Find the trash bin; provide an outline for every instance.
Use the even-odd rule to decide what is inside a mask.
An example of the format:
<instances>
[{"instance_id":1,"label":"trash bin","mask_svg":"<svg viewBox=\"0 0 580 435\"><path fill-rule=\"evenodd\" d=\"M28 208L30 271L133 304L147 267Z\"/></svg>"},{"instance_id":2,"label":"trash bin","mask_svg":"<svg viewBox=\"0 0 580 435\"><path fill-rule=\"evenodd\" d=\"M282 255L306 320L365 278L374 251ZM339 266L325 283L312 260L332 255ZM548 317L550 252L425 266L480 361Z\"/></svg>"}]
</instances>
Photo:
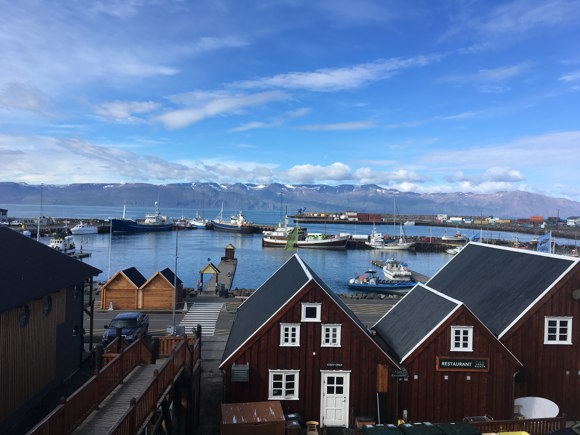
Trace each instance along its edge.
<instances>
[{"instance_id":1,"label":"trash bin","mask_svg":"<svg viewBox=\"0 0 580 435\"><path fill-rule=\"evenodd\" d=\"M301 426L298 420L289 420L287 421L286 422L286 435L300 435L301 430Z\"/></svg>"}]
</instances>

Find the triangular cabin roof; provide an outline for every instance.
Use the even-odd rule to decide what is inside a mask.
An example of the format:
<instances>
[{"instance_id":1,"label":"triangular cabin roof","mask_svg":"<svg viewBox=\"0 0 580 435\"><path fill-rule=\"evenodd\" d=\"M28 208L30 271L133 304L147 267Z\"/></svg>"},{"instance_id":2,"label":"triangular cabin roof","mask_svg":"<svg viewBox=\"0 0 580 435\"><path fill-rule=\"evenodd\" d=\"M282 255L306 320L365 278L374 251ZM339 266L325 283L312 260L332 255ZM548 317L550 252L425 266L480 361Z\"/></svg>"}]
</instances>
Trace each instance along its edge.
<instances>
[{"instance_id":1,"label":"triangular cabin roof","mask_svg":"<svg viewBox=\"0 0 580 435\"><path fill-rule=\"evenodd\" d=\"M120 275L124 276L125 278L137 288L139 288L148 281L135 267L131 267L118 272L105 283L104 287L106 287L112 282Z\"/></svg>"},{"instance_id":2,"label":"triangular cabin roof","mask_svg":"<svg viewBox=\"0 0 580 435\"><path fill-rule=\"evenodd\" d=\"M172 287L174 284L175 278L176 280L177 286L179 286L183 284L182 280L177 276L176 278L175 274L170 268L166 268L161 271L157 273L161 275L168 281L168 282ZM155 274L148 280L151 281L156 274Z\"/></svg>"},{"instance_id":3,"label":"triangular cabin roof","mask_svg":"<svg viewBox=\"0 0 580 435\"><path fill-rule=\"evenodd\" d=\"M514 361L518 365L522 365L511 353L464 304L422 284L418 284L407 294L373 326L378 336L387 346L389 351L395 354L399 362L403 364L424 343L449 319L461 310L467 310L478 326L487 331L491 340L495 341Z\"/></svg>"},{"instance_id":4,"label":"triangular cabin roof","mask_svg":"<svg viewBox=\"0 0 580 435\"><path fill-rule=\"evenodd\" d=\"M0 312L10 309L59 290L86 280L101 273L102 271L65 254L59 252L44 244L23 235L9 228L0 225L0 245L5 253L2 260L2 272L0 278Z\"/></svg>"},{"instance_id":5,"label":"triangular cabin roof","mask_svg":"<svg viewBox=\"0 0 580 435\"><path fill-rule=\"evenodd\" d=\"M220 273L219 269L212 263L210 261L207 265L202 268L199 272L201 274L218 274Z\"/></svg>"},{"instance_id":6,"label":"triangular cabin roof","mask_svg":"<svg viewBox=\"0 0 580 435\"><path fill-rule=\"evenodd\" d=\"M369 338L370 342L374 342L366 327L352 312L348 307L301 258L298 254L294 254L243 303L239 307L225 347L220 368L224 366L233 355L239 349L256 333L295 295L310 282L314 281L353 321Z\"/></svg>"},{"instance_id":7,"label":"triangular cabin roof","mask_svg":"<svg viewBox=\"0 0 580 435\"><path fill-rule=\"evenodd\" d=\"M548 291L578 263L578 259L526 250L470 242L434 276L426 283L429 287L463 303L480 319L493 334L500 338L525 314L534 307Z\"/></svg>"}]
</instances>

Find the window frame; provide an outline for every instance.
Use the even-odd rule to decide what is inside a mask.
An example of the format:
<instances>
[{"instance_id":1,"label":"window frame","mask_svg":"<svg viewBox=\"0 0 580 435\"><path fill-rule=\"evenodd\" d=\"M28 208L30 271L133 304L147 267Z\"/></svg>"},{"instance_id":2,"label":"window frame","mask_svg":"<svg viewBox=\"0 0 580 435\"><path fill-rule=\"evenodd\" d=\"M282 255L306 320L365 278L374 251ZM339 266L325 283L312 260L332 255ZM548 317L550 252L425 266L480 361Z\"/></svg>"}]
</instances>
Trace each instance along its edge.
<instances>
[{"instance_id":1,"label":"window frame","mask_svg":"<svg viewBox=\"0 0 580 435\"><path fill-rule=\"evenodd\" d=\"M294 369L283 370L279 369L270 369L268 379L269 377L268 390L268 400L300 400L299 395L299 388L300 370ZM274 395L274 377L277 375L282 375L282 380L276 380L276 382L281 382L282 384L281 390L282 394L280 395ZM293 386L294 395L288 395L286 392L287 382L288 384L287 376L294 375Z\"/></svg>"},{"instance_id":2,"label":"window frame","mask_svg":"<svg viewBox=\"0 0 580 435\"><path fill-rule=\"evenodd\" d=\"M451 326L451 335L450 352L473 352L473 326L461 326L457 325L455 326ZM463 342L463 332L467 332L467 347L462 347ZM456 337L458 332L462 333L459 337L459 347L457 344Z\"/></svg>"},{"instance_id":3,"label":"window frame","mask_svg":"<svg viewBox=\"0 0 580 435\"><path fill-rule=\"evenodd\" d=\"M280 347L300 347L300 323L280 323ZM296 337L294 342L285 340L285 335L286 329L296 328Z\"/></svg>"},{"instance_id":4,"label":"window frame","mask_svg":"<svg viewBox=\"0 0 580 435\"><path fill-rule=\"evenodd\" d=\"M321 322L321 308L322 302L302 302L301 307L301 322ZM306 316L308 308L316 308L316 315L314 318Z\"/></svg>"},{"instance_id":5,"label":"window frame","mask_svg":"<svg viewBox=\"0 0 580 435\"><path fill-rule=\"evenodd\" d=\"M544 345L572 345L573 320L573 316L545 316L544 329ZM559 337L562 335L561 330L562 325L559 323L563 321L566 322L566 327L567 331L565 340L561 340ZM551 334L549 331L549 322L556 321L557 323L555 332ZM553 340L550 340L549 337L551 335L555 335L557 337Z\"/></svg>"},{"instance_id":6,"label":"window frame","mask_svg":"<svg viewBox=\"0 0 580 435\"><path fill-rule=\"evenodd\" d=\"M321 347L341 347L342 324L321 324ZM328 342L325 341L326 337L326 331L333 328L337 328L335 342L332 342L332 339Z\"/></svg>"}]
</instances>

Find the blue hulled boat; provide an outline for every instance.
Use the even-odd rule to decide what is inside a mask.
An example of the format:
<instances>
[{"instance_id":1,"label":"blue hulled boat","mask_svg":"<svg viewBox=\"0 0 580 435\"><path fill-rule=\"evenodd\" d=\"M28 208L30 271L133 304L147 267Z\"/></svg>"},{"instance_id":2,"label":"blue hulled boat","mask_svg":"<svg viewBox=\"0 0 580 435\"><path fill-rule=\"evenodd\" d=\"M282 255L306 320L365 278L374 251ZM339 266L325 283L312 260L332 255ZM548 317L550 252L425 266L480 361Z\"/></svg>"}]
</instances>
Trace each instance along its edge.
<instances>
[{"instance_id":1,"label":"blue hulled boat","mask_svg":"<svg viewBox=\"0 0 580 435\"><path fill-rule=\"evenodd\" d=\"M173 228L173 223L168 221L167 217L160 214L157 201L155 203L155 210L153 214L148 214L144 221L140 222L130 219L125 219L125 209L123 212L123 218L119 219L111 219L111 228L112 232L123 233L155 232L166 231L171 231Z\"/></svg>"}]
</instances>

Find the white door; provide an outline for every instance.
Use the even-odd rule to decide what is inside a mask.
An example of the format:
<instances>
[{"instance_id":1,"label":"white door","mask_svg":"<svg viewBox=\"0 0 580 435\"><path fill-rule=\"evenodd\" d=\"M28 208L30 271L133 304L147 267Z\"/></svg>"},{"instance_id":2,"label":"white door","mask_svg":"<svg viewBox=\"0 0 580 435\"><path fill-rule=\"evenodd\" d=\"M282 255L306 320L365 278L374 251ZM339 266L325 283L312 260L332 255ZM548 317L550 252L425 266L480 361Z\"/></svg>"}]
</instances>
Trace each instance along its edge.
<instances>
[{"instance_id":1,"label":"white door","mask_svg":"<svg viewBox=\"0 0 580 435\"><path fill-rule=\"evenodd\" d=\"M332 426L347 427L349 418L349 392L350 372L344 371L321 371L322 388L321 395L321 422L322 426Z\"/></svg>"}]
</instances>

